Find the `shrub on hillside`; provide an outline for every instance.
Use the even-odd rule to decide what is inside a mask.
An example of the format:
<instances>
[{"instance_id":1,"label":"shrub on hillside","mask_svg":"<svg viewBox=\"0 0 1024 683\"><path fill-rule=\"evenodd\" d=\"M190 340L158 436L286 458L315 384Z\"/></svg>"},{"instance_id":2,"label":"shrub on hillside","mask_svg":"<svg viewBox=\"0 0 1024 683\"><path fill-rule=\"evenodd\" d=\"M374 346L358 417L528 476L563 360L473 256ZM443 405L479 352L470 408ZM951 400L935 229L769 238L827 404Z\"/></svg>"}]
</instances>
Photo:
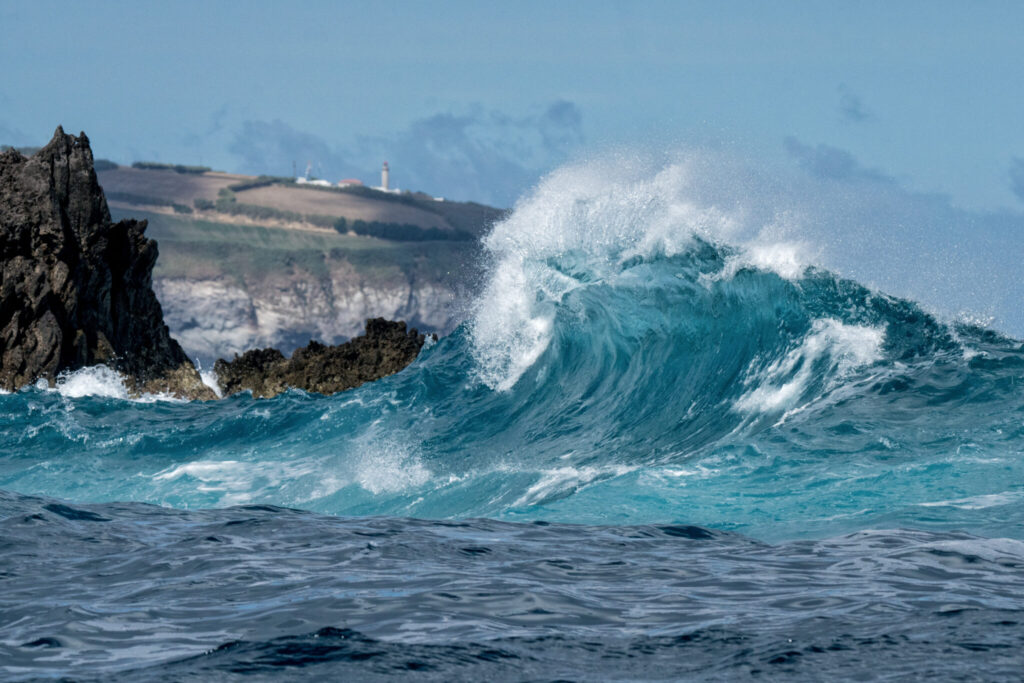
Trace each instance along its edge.
<instances>
[{"instance_id":1,"label":"shrub on hillside","mask_svg":"<svg viewBox=\"0 0 1024 683\"><path fill-rule=\"evenodd\" d=\"M472 235L463 231L447 231L436 227L424 228L416 225L408 224L389 223L374 221L356 220L352 222L351 231L359 235L369 236L392 241L468 241L473 239Z\"/></svg>"},{"instance_id":2,"label":"shrub on hillside","mask_svg":"<svg viewBox=\"0 0 1024 683\"><path fill-rule=\"evenodd\" d=\"M261 175L255 179L243 181L228 186L228 189L234 192L240 192L252 189L269 186L275 184L294 184L294 178L284 177Z\"/></svg>"},{"instance_id":3,"label":"shrub on hillside","mask_svg":"<svg viewBox=\"0 0 1024 683\"><path fill-rule=\"evenodd\" d=\"M133 204L156 206L171 206L174 204L170 200L127 192L111 191L105 193L107 200L118 201Z\"/></svg>"},{"instance_id":4,"label":"shrub on hillside","mask_svg":"<svg viewBox=\"0 0 1024 683\"><path fill-rule=\"evenodd\" d=\"M328 228L336 227L336 219L331 216L316 214L307 214L304 216L305 222L319 227Z\"/></svg>"},{"instance_id":5,"label":"shrub on hillside","mask_svg":"<svg viewBox=\"0 0 1024 683\"><path fill-rule=\"evenodd\" d=\"M171 170L178 173L187 174L200 174L213 170L209 167L203 166L193 166L155 162L137 161L132 164L133 168L144 170Z\"/></svg>"},{"instance_id":6,"label":"shrub on hillside","mask_svg":"<svg viewBox=\"0 0 1024 683\"><path fill-rule=\"evenodd\" d=\"M258 220L279 220L289 222L299 222L303 221L303 216L297 212L282 210L274 208L237 202L233 192L221 190L220 196L216 201L214 207L217 211L231 215L244 216Z\"/></svg>"}]
</instances>

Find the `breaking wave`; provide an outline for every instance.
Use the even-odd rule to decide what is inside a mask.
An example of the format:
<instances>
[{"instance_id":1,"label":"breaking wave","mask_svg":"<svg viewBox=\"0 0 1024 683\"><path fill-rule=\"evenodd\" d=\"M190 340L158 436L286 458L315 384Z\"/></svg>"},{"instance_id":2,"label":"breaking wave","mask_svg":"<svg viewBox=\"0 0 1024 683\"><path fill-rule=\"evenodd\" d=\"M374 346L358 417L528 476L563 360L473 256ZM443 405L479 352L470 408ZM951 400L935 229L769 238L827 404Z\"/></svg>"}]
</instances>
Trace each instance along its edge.
<instances>
[{"instance_id":1,"label":"breaking wave","mask_svg":"<svg viewBox=\"0 0 1024 683\"><path fill-rule=\"evenodd\" d=\"M724 210L687 192L695 169L680 163L649 177L637 173L608 182L599 169L569 168L554 174L485 239L490 275L466 323L399 375L329 398L293 392L269 401L239 395L220 402L131 401L113 372L95 367L0 399L0 489L86 501L134 500L191 508L259 503L298 507L335 514L540 519L588 523L644 523L680 520L770 538L820 536L886 524L954 528L1019 537L1024 511L1020 501L1024 359L1021 343L986 329L941 321L911 302L894 298L812 265L813 250L798 240L779 239L779 220L757 223L745 212ZM997 506L947 505L942 500L1006 500Z\"/></svg>"}]
</instances>

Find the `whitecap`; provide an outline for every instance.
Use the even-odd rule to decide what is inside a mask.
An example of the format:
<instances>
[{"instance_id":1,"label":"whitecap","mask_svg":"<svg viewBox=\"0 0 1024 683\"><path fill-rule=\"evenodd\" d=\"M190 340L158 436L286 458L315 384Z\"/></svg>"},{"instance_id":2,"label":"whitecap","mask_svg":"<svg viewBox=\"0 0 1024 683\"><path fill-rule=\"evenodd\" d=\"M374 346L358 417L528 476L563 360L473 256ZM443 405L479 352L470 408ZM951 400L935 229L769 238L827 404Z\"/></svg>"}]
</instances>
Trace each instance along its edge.
<instances>
[{"instance_id":1,"label":"whitecap","mask_svg":"<svg viewBox=\"0 0 1024 683\"><path fill-rule=\"evenodd\" d=\"M396 439L386 438L372 443L362 449L356 461L354 474L355 482L363 489L375 495L386 493L395 493L410 488L420 487L430 481L432 474L424 465L414 449Z\"/></svg>"},{"instance_id":2,"label":"whitecap","mask_svg":"<svg viewBox=\"0 0 1024 683\"><path fill-rule=\"evenodd\" d=\"M985 494L965 498L917 503L922 507L949 507L966 510L977 510L1002 506L1014 503L1024 497L1024 493L1018 492L1002 492L1004 493Z\"/></svg>"},{"instance_id":3,"label":"whitecap","mask_svg":"<svg viewBox=\"0 0 1024 683\"><path fill-rule=\"evenodd\" d=\"M216 373L212 369L208 370L204 370L197 364L196 366L199 371L201 381L214 392L217 398L223 398L223 392L219 384Z\"/></svg>"},{"instance_id":4,"label":"whitecap","mask_svg":"<svg viewBox=\"0 0 1024 683\"><path fill-rule=\"evenodd\" d=\"M130 398L123 376L111 368L101 365L96 365L60 375L56 382L55 390L63 396L69 398L81 398L86 396L121 399L126 400Z\"/></svg>"},{"instance_id":5,"label":"whitecap","mask_svg":"<svg viewBox=\"0 0 1024 683\"><path fill-rule=\"evenodd\" d=\"M858 368L874 363L880 359L885 336L884 327L845 324L832 318L815 320L799 346L761 370L747 377L745 384L753 387L733 403L736 410L746 413L766 413L791 409L801 397L820 368L819 361L828 357L829 388Z\"/></svg>"},{"instance_id":6,"label":"whitecap","mask_svg":"<svg viewBox=\"0 0 1024 683\"><path fill-rule=\"evenodd\" d=\"M587 466L581 467L566 466L542 471L536 482L512 504L513 508L540 505L560 499L573 493L584 487L593 483L622 476L634 471L639 468L623 465L596 467Z\"/></svg>"}]
</instances>

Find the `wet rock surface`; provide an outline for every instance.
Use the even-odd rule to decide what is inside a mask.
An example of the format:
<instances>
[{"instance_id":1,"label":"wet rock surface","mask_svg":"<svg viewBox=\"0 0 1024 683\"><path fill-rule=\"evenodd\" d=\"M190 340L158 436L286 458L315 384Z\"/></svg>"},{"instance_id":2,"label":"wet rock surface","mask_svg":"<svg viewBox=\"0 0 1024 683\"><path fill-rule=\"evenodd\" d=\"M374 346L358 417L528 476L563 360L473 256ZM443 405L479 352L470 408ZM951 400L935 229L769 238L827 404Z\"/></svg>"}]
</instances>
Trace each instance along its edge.
<instances>
[{"instance_id":1,"label":"wet rock surface","mask_svg":"<svg viewBox=\"0 0 1024 683\"><path fill-rule=\"evenodd\" d=\"M125 220L114 224L93 167L93 158L87 137L67 135L59 127L52 140L29 159L12 150L0 154L0 388L12 391L43 378L52 383L60 373L98 364L109 365L124 375L130 391L137 393L170 393L190 400L215 398L164 323L161 307L152 289L152 270L158 255L156 242L145 237L146 221Z\"/></svg>"},{"instance_id":2,"label":"wet rock surface","mask_svg":"<svg viewBox=\"0 0 1024 683\"><path fill-rule=\"evenodd\" d=\"M313 341L287 358L275 348L250 350L230 361L219 359L213 368L224 396L248 390L256 397L271 398L291 388L322 394L337 393L400 371L415 359L427 339L414 328L407 331L405 322L375 318L367 320L365 334L340 345L329 346Z\"/></svg>"}]
</instances>

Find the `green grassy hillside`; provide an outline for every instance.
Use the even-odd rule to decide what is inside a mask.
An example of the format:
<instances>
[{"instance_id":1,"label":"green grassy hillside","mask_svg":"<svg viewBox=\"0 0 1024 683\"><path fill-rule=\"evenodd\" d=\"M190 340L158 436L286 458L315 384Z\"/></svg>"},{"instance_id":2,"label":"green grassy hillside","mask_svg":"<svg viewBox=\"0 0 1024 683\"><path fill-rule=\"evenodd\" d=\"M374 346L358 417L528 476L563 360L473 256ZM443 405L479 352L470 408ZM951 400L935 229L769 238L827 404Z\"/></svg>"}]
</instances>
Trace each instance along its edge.
<instances>
[{"instance_id":1,"label":"green grassy hillside","mask_svg":"<svg viewBox=\"0 0 1024 683\"><path fill-rule=\"evenodd\" d=\"M217 224L253 221L278 227L331 229L393 241L420 241L427 240L470 241L486 232L505 213L501 210L474 203L442 201L421 193L388 193L361 186L340 188L298 184L287 178L256 177L216 172L182 172L156 165L140 167L118 167L101 169L97 175L111 205L123 210L138 209L159 213L193 215Z\"/></svg>"},{"instance_id":2,"label":"green grassy hillside","mask_svg":"<svg viewBox=\"0 0 1024 683\"><path fill-rule=\"evenodd\" d=\"M347 234L294 230L271 227L213 222L199 219L114 207L111 211L116 219L131 217L149 220L147 235L158 241L160 256L154 273L155 277L170 277L200 280L227 276L241 283L271 271L303 270L314 275L326 275L325 262L345 259L360 271L376 277L414 277L419 280L442 281L461 278L472 259L476 248L472 243L444 242L396 242Z\"/></svg>"}]
</instances>

